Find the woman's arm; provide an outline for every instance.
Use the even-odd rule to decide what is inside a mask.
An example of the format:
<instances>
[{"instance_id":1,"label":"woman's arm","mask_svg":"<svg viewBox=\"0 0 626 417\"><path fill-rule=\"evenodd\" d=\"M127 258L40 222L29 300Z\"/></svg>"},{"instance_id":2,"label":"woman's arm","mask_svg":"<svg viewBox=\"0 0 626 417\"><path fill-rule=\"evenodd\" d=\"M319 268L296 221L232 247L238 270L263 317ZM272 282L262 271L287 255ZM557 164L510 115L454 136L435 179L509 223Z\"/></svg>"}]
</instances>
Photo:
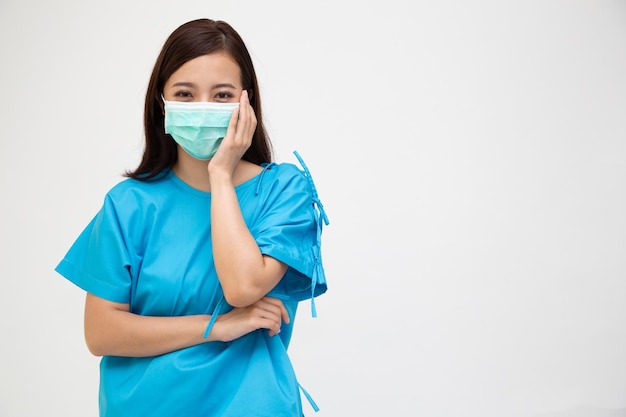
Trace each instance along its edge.
<instances>
[{"instance_id":1,"label":"woman's arm","mask_svg":"<svg viewBox=\"0 0 626 417\"><path fill-rule=\"evenodd\" d=\"M211 341L230 341L261 328L269 329L270 336L279 333L282 321L289 322L287 311L281 301L275 298L265 297L247 308L237 308L218 317L207 339L202 336L210 319L210 315L199 315L164 317L144 316L131 313L128 304L115 303L88 293L86 298L84 323L85 339L90 352L97 356L105 355L135 357L154 356Z\"/></svg>"},{"instance_id":2,"label":"woman's arm","mask_svg":"<svg viewBox=\"0 0 626 417\"><path fill-rule=\"evenodd\" d=\"M215 178L211 183L212 202L211 207L213 251L215 267L226 299L229 304L236 307L244 307L252 304L267 294L280 280L287 270L286 265L271 257L263 255L245 223L232 182L225 178L222 183Z\"/></svg>"},{"instance_id":3,"label":"woman's arm","mask_svg":"<svg viewBox=\"0 0 626 417\"><path fill-rule=\"evenodd\" d=\"M280 280L287 270L287 266L273 258L263 255L244 221L234 187L234 173L237 166L242 166L241 158L250 145L257 122L254 112L248 101L247 91L243 91L238 109L233 112L227 134L208 166L211 194L211 229L215 267L228 304L237 307L244 307L252 304L264 297Z\"/></svg>"}]
</instances>

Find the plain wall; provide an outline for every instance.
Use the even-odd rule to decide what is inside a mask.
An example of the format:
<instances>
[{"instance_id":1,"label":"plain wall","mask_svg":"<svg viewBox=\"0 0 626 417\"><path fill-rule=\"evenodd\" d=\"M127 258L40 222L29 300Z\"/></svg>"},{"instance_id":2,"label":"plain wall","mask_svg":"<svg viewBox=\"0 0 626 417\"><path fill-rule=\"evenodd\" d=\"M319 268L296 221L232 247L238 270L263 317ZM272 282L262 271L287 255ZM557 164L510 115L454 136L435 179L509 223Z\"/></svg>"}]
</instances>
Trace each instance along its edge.
<instances>
[{"instance_id":1,"label":"plain wall","mask_svg":"<svg viewBox=\"0 0 626 417\"><path fill-rule=\"evenodd\" d=\"M228 20L247 41L259 76L267 124L279 162L296 162L292 150L298 150L311 170L331 223L324 231L323 253L330 290L317 300L318 318L311 318L308 303L302 304L290 349L298 377L322 409L316 414L305 404L306 416L577 417L626 417L626 3L622 1L334 1L46 1L0 0L0 191L1 260L0 265L0 417L61 416L95 416L97 411L98 359L88 353L82 336L84 293L53 271L55 266L102 203L104 195L141 156L143 98L154 60L169 33L187 20L203 17Z\"/></svg>"}]
</instances>

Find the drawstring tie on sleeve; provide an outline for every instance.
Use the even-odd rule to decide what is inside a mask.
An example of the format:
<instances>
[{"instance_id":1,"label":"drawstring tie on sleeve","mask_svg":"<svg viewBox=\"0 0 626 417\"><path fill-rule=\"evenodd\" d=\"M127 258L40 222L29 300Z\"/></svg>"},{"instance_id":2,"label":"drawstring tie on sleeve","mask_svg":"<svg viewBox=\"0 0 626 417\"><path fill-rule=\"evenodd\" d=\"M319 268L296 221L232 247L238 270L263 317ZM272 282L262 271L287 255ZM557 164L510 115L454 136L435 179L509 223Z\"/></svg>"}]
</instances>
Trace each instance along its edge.
<instances>
[{"instance_id":1,"label":"drawstring tie on sleeve","mask_svg":"<svg viewBox=\"0 0 626 417\"><path fill-rule=\"evenodd\" d=\"M203 335L204 338L208 338L209 335L213 327L223 305L225 301L225 298L223 294L220 298L211 315L211 317Z\"/></svg>"},{"instance_id":2,"label":"drawstring tie on sleeve","mask_svg":"<svg viewBox=\"0 0 626 417\"><path fill-rule=\"evenodd\" d=\"M315 305L315 290L318 283L325 281L325 277L321 259L321 238L323 225L329 225L329 219L319 198L318 193L311 174L310 171L297 151L293 152L303 169L306 178L307 178L312 197L312 201L314 208L318 211L318 216L316 220L317 232L316 244L312 247L314 264L311 289L311 309L312 317L317 317L317 311Z\"/></svg>"},{"instance_id":3,"label":"drawstring tie on sleeve","mask_svg":"<svg viewBox=\"0 0 626 417\"><path fill-rule=\"evenodd\" d=\"M276 165L276 163L272 162L270 163L269 163L264 166L262 171L258 178L255 193L255 195L258 195L259 193L262 182L263 176L265 175L266 171L270 169L271 167Z\"/></svg>"}]
</instances>

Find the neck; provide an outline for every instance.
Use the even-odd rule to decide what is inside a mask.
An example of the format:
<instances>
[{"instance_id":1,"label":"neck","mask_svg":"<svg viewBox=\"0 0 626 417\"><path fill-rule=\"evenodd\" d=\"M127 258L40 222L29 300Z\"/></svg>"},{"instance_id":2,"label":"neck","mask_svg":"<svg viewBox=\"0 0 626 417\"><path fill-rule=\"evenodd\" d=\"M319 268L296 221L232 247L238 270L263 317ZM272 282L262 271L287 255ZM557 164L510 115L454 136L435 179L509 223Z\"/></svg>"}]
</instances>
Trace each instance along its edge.
<instances>
[{"instance_id":1,"label":"neck","mask_svg":"<svg viewBox=\"0 0 626 417\"><path fill-rule=\"evenodd\" d=\"M190 186L201 191L211 192L208 169L208 161L199 160L189 155L183 150L179 148L177 160L172 169L179 178ZM263 170L260 166L240 159L233 174L233 181L236 186L250 179L259 174Z\"/></svg>"},{"instance_id":2,"label":"neck","mask_svg":"<svg viewBox=\"0 0 626 417\"><path fill-rule=\"evenodd\" d=\"M177 176L184 182L192 187L205 192L210 192L210 185L208 171L208 161L199 160L192 157L180 148L179 150L177 160L172 169Z\"/></svg>"}]
</instances>

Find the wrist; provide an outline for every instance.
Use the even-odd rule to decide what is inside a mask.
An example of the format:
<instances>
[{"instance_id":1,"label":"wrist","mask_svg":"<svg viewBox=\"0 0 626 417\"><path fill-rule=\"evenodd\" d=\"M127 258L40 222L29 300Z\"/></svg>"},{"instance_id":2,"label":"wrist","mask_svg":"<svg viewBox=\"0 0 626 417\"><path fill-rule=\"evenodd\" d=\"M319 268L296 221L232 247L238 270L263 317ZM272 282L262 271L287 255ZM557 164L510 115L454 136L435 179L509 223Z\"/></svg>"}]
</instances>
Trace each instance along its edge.
<instances>
[{"instance_id":1,"label":"wrist","mask_svg":"<svg viewBox=\"0 0 626 417\"><path fill-rule=\"evenodd\" d=\"M208 173L209 175L209 181L212 188L216 186L222 185L226 185L231 186L233 183L233 174L227 170L220 168L211 168L211 165L209 165Z\"/></svg>"}]
</instances>

